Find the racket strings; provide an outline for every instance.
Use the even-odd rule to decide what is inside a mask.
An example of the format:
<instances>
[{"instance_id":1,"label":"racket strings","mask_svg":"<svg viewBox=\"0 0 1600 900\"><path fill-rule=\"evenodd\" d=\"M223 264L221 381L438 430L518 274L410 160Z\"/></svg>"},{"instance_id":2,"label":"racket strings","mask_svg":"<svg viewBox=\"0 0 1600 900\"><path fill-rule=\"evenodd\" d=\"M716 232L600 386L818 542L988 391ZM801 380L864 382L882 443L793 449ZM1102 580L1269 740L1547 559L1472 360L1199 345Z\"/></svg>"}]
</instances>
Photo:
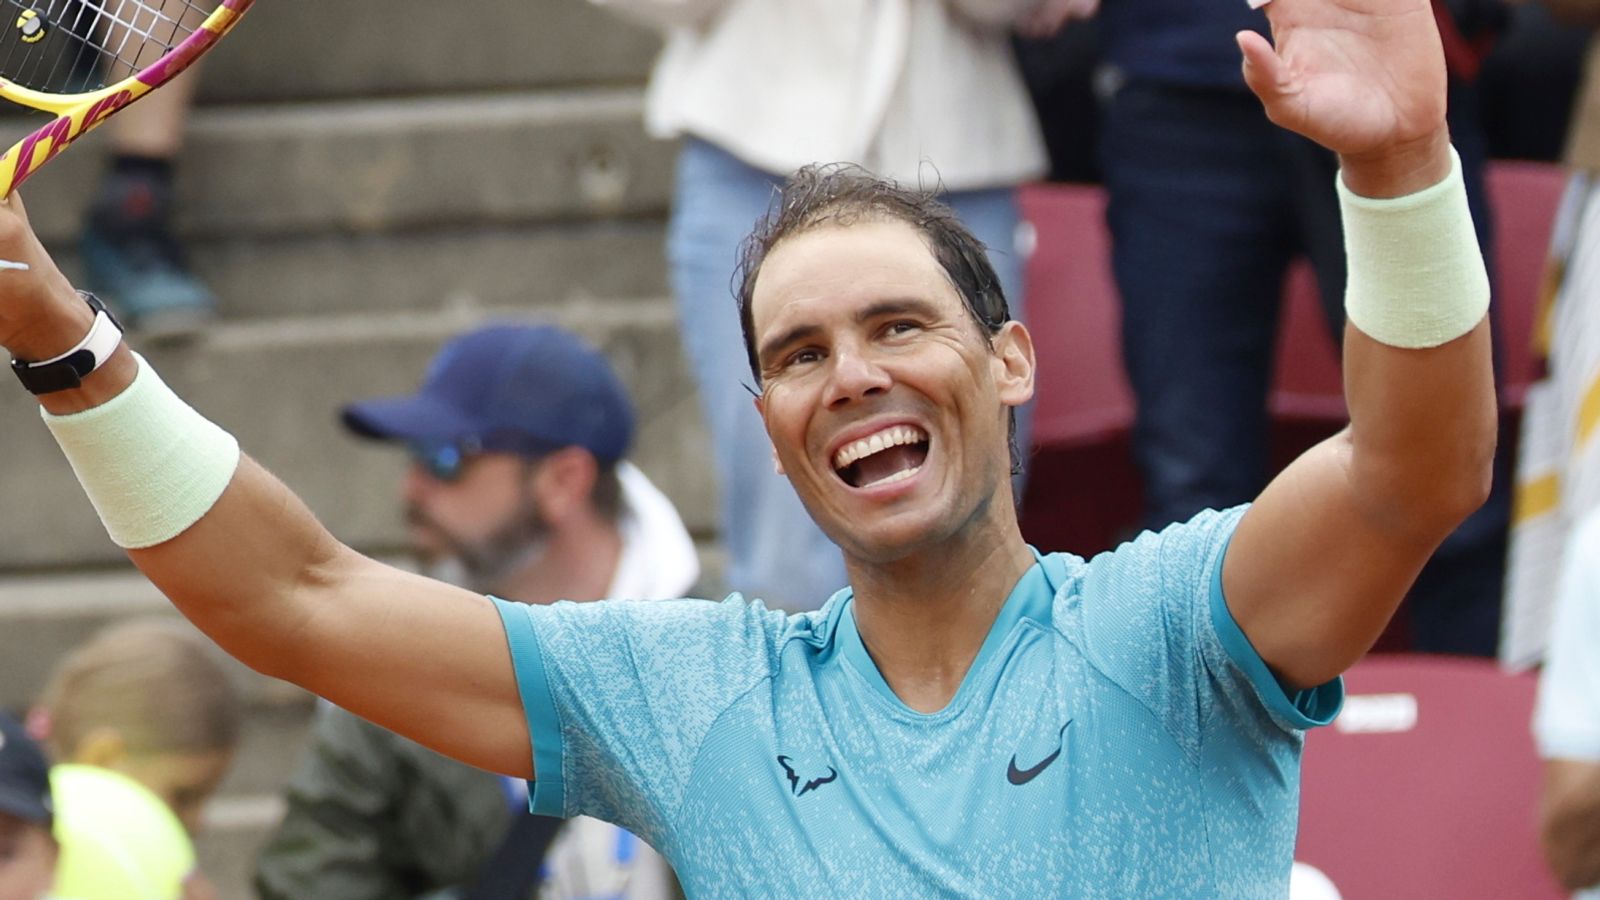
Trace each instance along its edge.
<instances>
[{"instance_id":1,"label":"racket strings","mask_svg":"<svg viewBox=\"0 0 1600 900\"><path fill-rule=\"evenodd\" d=\"M0 0L0 77L25 88L57 94L83 93L123 81L151 65L190 36L219 4L221 0Z\"/></svg>"}]
</instances>

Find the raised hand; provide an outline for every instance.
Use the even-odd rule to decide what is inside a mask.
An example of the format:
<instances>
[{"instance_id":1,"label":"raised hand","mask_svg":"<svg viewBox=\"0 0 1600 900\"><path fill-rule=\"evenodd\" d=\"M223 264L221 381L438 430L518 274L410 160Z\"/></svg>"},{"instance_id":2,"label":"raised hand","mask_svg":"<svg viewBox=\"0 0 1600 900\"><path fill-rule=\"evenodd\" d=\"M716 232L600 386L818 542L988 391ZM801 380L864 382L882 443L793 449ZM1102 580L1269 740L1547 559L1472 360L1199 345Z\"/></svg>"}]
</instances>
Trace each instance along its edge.
<instances>
[{"instance_id":1,"label":"raised hand","mask_svg":"<svg viewBox=\"0 0 1600 900\"><path fill-rule=\"evenodd\" d=\"M1242 32L1236 37L1244 57L1244 77L1274 123L1306 136L1351 161L1385 161L1409 155L1417 166L1443 152L1446 99L1446 73L1441 43L1429 0L1272 0L1265 6L1273 36L1273 45L1254 32Z\"/></svg>"},{"instance_id":2,"label":"raised hand","mask_svg":"<svg viewBox=\"0 0 1600 900\"><path fill-rule=\"evenodd\" d=\"M14 191L9 197L0 199L0 272L0 345L16 357L28 360L46 359L68 350L87 333L94 314L76 296L71 285L58 269L33 232L20 196Z\"/></svg>"}]
</instances>

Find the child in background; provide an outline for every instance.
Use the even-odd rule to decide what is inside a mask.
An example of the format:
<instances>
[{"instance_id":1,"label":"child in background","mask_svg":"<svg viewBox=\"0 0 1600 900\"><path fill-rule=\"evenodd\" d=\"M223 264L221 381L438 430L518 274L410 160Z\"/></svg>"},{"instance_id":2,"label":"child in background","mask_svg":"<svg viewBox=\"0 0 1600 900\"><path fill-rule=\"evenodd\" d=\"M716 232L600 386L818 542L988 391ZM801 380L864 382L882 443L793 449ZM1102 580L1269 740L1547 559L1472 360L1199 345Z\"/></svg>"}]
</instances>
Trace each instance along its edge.
<instances>
[{"instance_id":1,"label":"child in background","mask_svg":"<svg viewBox=\"0 0 1600 900\"><path fill-rule=\"evenodd\" d=\"M0 713L0 900L45 900L53 884L58 849L52 830L54 817L48 765L41 751L15 720Z\"/></svg>"},{"instance_id":2,"label":"child in background","mask_svg":"<svg viewBox=\"0 0 1600 900\"><path fill-rule=\"evenodd\" d=\"M239 701L227 675L204 640L184 623L167 620L139 620L111 626L74 650L57 666L28 722L58 765L52 776L58 796L62 856L56 891L68 900L125 900L135 880L148 886L148 896L162 900L210 895L210 887L194 875L191 837L198 830L204 805L217 787L231 762L239 734ZM137 868L107 879L106 843L121 844L121 857Z\"/></svg>"}]
</instances>

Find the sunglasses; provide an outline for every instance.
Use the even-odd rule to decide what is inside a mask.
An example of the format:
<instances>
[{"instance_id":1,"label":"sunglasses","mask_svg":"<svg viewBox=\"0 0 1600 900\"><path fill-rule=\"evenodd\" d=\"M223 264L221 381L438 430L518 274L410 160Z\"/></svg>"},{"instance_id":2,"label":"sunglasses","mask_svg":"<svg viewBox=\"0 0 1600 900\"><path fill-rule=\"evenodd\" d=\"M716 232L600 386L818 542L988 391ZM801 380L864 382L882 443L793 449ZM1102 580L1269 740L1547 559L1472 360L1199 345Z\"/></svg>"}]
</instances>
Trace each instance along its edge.
<instances>
[{"instance_id":1,"label":"sunglasses","mask_svg":"<svg viewBox=\"0 0 1600 900\"><path fill-rule=\"evenodd\" d=\"M466 466L482 449L475 444L423 444L413 443L408 446L410 455L414 462L433 478L441 482L452 483L460 478Z\"/></svg>"}]
</instances>

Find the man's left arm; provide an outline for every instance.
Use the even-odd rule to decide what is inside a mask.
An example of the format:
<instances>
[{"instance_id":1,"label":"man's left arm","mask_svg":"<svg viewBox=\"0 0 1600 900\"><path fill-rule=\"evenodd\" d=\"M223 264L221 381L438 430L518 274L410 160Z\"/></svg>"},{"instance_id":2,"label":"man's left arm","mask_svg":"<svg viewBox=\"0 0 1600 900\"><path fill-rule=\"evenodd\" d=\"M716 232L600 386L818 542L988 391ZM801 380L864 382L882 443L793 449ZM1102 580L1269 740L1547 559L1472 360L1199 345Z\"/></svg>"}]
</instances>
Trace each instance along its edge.
<instances>
[{"instance_id":1,"label":"man's left arm","mask_svg":"<svg viewBox=\"0 0 1600 900\"><path fill-rule=\"evenodd\" d=\"M1344 431L1306 453L1273 481L1240 522L1224 562L1223 587L1229 611L1262 659L1288 687L1308 688L1330 680L1362 656L1378 637L1421 568L1442 540L1487 497L1496 433L1496 408L1488 324L1482 315L1488 289L1444 128L1445 70L1429 0L1273 0L1267 7L1277 49L1252 32L1239 35L1247 81L1276 122L1340 154L1350 272L1349 317L1344 349L1345 393L1352 423Z\"/></svg>"}]
</instances>

